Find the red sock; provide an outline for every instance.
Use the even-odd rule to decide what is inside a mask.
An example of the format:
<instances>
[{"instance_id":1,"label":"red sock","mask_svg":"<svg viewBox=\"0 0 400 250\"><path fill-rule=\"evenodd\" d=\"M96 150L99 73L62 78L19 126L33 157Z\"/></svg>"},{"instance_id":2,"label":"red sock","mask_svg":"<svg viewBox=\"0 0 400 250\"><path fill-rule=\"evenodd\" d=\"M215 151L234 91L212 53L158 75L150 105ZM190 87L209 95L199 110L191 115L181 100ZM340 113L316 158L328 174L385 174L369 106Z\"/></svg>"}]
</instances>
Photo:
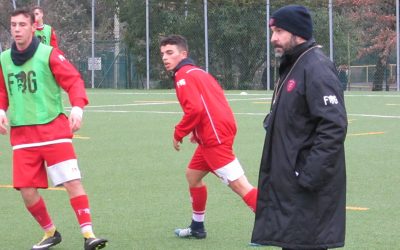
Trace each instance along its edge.
<instances>
[{"instance_id":1,"label":"red sock","mask_svg":"<svg viewBox=\"0 0 400 250\"><path fill-rule=\"evenodd\" d=\"M253 188L242 198L243 200L247 205L247 206L251 208L254 213L256 210L257 197L258 191L256 188Z\"/></svg>"},{"instance_id":2,"label":"red sock","mask_svg":"<svg viewBox=\"0 0 400 250\"><path fill-rule=\"evenodd\" d=\"M206 209L207 193L207 188L204 184L204 186L192 188L189 189L191 198L193 214L192 219L196 221L200 222L204 221L205 209Z\"/></svg>"},{"instance_id":3,"label":"red sock","mask_svg":"<svg viewBox=\"0 0 400 250\"><path fill-rule=\"evenodd\" d=\"M48 213L46 206L41 196L39 200L39 201L33 205L29 207L27 207L27 209L32 215L35 219L45 231L53 227L54 225Z\"/></svg>"},{"instance_id":4,"label":"red sock","mask_svg":"<svg viewBox=\"0 0 400 250\"><path fill-rule=\"evenodd\" d=\"M82 195L70 199L70 203L75 213L81 228L82 234L86 231L92 231L92 224L90 211L88 198L87 195Z\"/></svg>"}]
</instances>

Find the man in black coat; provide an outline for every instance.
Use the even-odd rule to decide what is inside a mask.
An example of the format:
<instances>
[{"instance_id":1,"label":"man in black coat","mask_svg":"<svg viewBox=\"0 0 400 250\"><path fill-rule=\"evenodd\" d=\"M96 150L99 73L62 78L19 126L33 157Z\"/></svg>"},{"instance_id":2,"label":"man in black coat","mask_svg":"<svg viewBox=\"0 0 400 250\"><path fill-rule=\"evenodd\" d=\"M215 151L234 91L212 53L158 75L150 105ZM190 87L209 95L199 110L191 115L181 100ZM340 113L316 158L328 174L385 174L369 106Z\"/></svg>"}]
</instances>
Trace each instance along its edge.
<instances>
[{"instance_id":1,"label":"man in black coat","mask_svg":"<svg viewBox=\"0 0 400 250\"><path fill-rule=\"evenodd\" d=\"M269 114L264 121L266 134L260 167L256 216L251 242L256 245L266 245L282 247L282 249L326 249L344 246L345 229L346 181L344 143L347 131L347 119L342 88L334 65L323 53L312 37L312 20L307 7L296 5L288 5L273 13L269 23L272 33L271 42L274 46L276 56L280 57L279 78L274 93Z\"/></svg>"}]
</instances>

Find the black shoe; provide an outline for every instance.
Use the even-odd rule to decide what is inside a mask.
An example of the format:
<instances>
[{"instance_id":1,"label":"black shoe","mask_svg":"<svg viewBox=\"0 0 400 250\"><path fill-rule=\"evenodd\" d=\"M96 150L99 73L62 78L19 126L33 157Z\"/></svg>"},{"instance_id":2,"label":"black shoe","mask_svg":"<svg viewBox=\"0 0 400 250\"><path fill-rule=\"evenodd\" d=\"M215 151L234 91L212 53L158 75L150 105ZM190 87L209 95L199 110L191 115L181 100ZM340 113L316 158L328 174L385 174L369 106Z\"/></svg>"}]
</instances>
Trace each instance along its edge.
<instances>
[{"instance_id":1,"label":"black shoe","mask_svg":"<svg viewBox=\"0 0 400 250\"><path fill-rule=\"evenodd\" d=\"M197 239L202 239L206 238L207 233L206 232L204 228L204 227L199 229L193 230L189 225L189 227L182 229L176 229L175 231L175 235L181 238L186 238L193 237Z\"/></svg>"},{"instance_id":2,"label":"black shoe","mask_svg":"<svg viewBox=\"0 0 400 250\"><path fill-rule=\"evenodd\" d=\"M107 244L108 240L99 238L85 238L84 247L85 250L96 250L104 248Z\"/></svg>"},{"instance_id":3,"label":"black shoe","mask_svg":"<svg viewBox=\"0 0 400 250\"><path fill-rule=\"evenodd\" d=\"M31 250L47 250L51 247L56 245L60 243L62 240L61 234L57 231L55 231L54 235L49 237L48 237L45 235L42 240L31 248Z\"/></svg>"}]
</instances>

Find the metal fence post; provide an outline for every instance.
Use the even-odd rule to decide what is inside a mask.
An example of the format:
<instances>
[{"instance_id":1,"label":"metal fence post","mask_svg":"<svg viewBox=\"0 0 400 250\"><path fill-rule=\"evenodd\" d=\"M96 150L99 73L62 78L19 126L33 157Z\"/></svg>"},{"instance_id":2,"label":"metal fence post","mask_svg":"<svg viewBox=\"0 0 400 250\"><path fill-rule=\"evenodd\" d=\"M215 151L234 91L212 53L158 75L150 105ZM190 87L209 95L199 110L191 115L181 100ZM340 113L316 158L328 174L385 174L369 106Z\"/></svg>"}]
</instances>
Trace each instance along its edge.
<instances>
[{"instance_id":1,"label":"metal fence post","mask_svg":"<svg viewBox=\"0 0 400 250\"><path fill-rule=\"evenodd\" d=\"M203 0L204 12L204 30L205 54L205 68L207 73L209 70L209 60L208 55L209 57L208 48L208 11L207 0Z\"/></svg>"},{"instance_id":2,"label":"metal fence post","mask_svg":"<svg viewBox=\"0 0 400 250\"><path fill-rule=\"evenodd\" d=\"M397 47L396 66L396 77L397 87L397 91L400 91L400 52L400 38L399 31L400 33L399 22L400 17L399 8L400 0L396 0L396 33L397 43L396 47Z\"/></svg>"},{"instance_id":3,"label":"metal fence post","mask_svg":"<svg viewBox=\"0 0 400 250\"><path fill-rule=\"evenodd\" d=\"M266 54L267 58L266 59L267 77L267 90L270 90L271 88L271 75L270 68L271 70L270 53L270 31L269 27L270 11L270 1L268 0L266 0Z\"/></svg>"},{"instance_id":4,"label":"metal fence post","mask_svg":"<svg viewBox=\"0 0 400 250\"><path fill-rule=\"evenodd\" d=\"M92 63L94 64L95 51L94 47L95 43L95 8L95 0L92 0L92 35L92 44L91 51ZM91 87L94 88L94 68L93 66L91 73Z\"/></svg>"},{"instance_id":5,"label":"metal fence post","mask_svg":"<svg viewBox=\"0 0 400 250\"><path fill-rule=\"evenodd\" d=\"M118 89L119 73L119 63L118 59L120 52L120 32L119 13L119 8L118 3L114 14L114 38L115 42L114 47L114 57L117 58L114 65L114 88Z\"/></svg>"},{"instance_id":6,"label":"metal fence post","mask_svg":"<svg viewBox=\"0 0 400 250\"><path fill-rule=\"evenodd\" d=\"M333 16L332 0L329 0L328 6L329 10L329 35L330 53L330 58L332 62L334 61L333 50Z\"/></svg>"},{"instance_id":7,"label":"metal fence post","mask_svg":"<svg viewBox=\"0 0 400 250\"><path fill-rule=\"evenodd\" d=\"M150 48L149 42L150 44L149 33L149 0L146 0L146 86L147 90L149 90L150 84L150 61L149 56L150 51L149 46Z\"/></svg>"}]
</instances>

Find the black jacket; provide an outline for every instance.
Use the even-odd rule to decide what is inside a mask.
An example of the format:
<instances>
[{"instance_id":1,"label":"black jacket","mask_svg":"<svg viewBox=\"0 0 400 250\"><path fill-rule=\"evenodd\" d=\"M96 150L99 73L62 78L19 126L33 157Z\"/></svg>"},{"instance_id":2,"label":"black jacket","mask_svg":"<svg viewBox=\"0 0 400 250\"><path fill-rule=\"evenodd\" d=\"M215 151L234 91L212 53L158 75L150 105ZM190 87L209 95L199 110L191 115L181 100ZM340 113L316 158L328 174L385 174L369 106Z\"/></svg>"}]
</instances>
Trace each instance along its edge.
<instances>
[{"instance_id":1,"label":"black jacket","mask_svg":"<svg viewBox=\"0 0 400 250\"><path fill-rule=\"evenodd\" d=\"M284 56L279 69L280 77L274 96L274 102L271 106L271 111L265 120L266 134L259 174L258 198L255 223L252 236L252 243L290 248L300 248L304 249L340 247L344 245L345 228L346 181L344 143L347 130L347 117L344 102L343 92L334 65L323 53L313 39L296 47L289 53Z\"/></svg>"}]
</instances>

